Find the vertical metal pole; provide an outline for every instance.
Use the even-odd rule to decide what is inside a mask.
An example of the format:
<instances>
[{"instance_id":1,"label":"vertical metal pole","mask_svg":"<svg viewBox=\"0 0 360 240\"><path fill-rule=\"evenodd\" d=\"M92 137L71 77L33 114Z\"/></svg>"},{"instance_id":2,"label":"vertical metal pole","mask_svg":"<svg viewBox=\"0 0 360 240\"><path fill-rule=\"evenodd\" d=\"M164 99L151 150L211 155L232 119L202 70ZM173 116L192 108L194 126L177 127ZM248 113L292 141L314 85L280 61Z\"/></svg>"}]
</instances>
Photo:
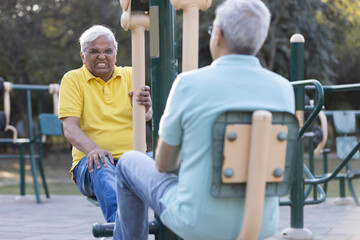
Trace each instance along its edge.
<instances>
[{"instance_id":1,"label":"vertical metal pole","mask_svg":"<svg viewBox=\"0 0 360 240\"><path fill-rule=\"evenodd\" d=\"M145 84L145 28L140 25L135 27L131 30L132 38L132 77L134 94L133 97L133 149L145 153L146 151L146 139L145 106L137 104L135 100L138 93L141 92L141 89Z\"/></svg>"},{"instance_id":2,"label":"vertical metal pole","mask_svg":"<svg viewBox=\"0 0 360 240\"><path fill-rule=\"evenodd\" d=\"M25 196L26 193L25 192L25 159L24 160L25 153L25 146L24 144L20 144L20 194L21 196Z\"/></svg>"},{"instance_id":3,"label":"vertical metal pole","mask_svg":"<svg viewBox=\"0 0 360 240\"><path fill-rule=\"evenodd\" d=\"M199 35L199 10L198 6L194 5L190 5L183 9L183 33L182 64L182 72L183 72L199 68L198 67Z\"/></svg>"},{"instance_id":4,"label":"vertical metal pole","mask_svg":"<svg viewBox=\"0 0 360 240\"><path fill-rule=\"evenodd\" d=\"M289 239L312 239L312 232L304 227L304 181L303 177L304 173L303 167L304 163L304 142L302 136L298 141L297 150L293 180L292 181L290 196L291 202L291 227L283 230L282 235ZM304 45L305 41L302 35L298 34L294 34L290 39L291 45L290 74L290 81L304 80ZM295 108L297 117L298 117L300 130L303 126L304 122L304 88L295 88Z\"/></svg>"},{"instance_id":5,"label":"vertical metal pole","mask_svg":"<svg viewBox=\"0 0 360 240\"><path fill-rule=\"evenodd\" d=\"M176 51L176 38L175 29L176 13L169 1L155 0L151 0L150 3L150 41L151 49L155 49L159 50L151 53L151 66L152 88L153 114L153 150L155 150L158 137L159 122L165 107L166 101L173 82L177 76L178 70L178 63ZM154 23L152 13L157 13L157 23ZM155 31L158 31L158 35L153 36Z\"/></svg>"},{"instance_id":6,"label":"vertical metal pole","mask_svg":"<svg viewBox=\"0 0 360 240\"><path fill-rule=\"evenodd\" d=\"M303 210L304 206L304 191L303 170L303 166L304 162L303 158L304 154L304 143L303 138L300 138L298 142L294 178L292 182L291 198L293 203L291 207L291 228L304 228L304 214ZM304 41L300 40L294 41L292 37L291 43L290 81L296 81L304 79ZM303 125L304 117L304 88L295 88L295 96L296 114L298 118L300 125L300 129Z\"/></svg>"},{"instance_id":7,"label":"vertical metal pole","mask_svg":"<svg viewBox=\"0 0 360 240\"><path fill-rule=\"evenodd\" d=\"M176 14L174 8L171 6L170 1L156 0L150 0L150 43L152 90L153 114L152 127L153 125L153 143L154 159L155 157L155 152L158 136L159 122L164 110L167 98L173 82L177 76L178 68L178 64L176 51L176 43L175 24ZM156 216L159 222L160 226L155 236L157 240L175 240L180 238L173 233L162 224L158 216Z\"/></svg>"},{"instance_id":8,"label":"vertical metal pole","mask_svg":"<svg viewBox=\"0 0 360 240\"><path fill-rule=\"evenodd\" d=\"M324 174L328 173L328 156L327 158L328 153L327 151L325 152L324 150L323 155L323 172ZM324 192L327 193L327 190L328 182L325 182L323 186ZM325 144L324 149L327 149L327 144Z\"/></svg>"},{"instance_id":9,"label":"vertical metal pole","mask_svg":"<svg viewBox=\"0 0 360 240\"><path fill-rule=\"evenodd\" d=\"M312 137L309 137L308 140L308 147L309 165L309 169L312 174L315 175L315 171L314 156L314 145L313 147L314 141ZM316 199L317 199L317 194L316 185L313 185L313 198ZM313 132L314 128L312 124L309 128L309 131L312 132Z\"/></svg>"},{"instance_id":10,"label":"vertical metal pole","mask_svg":"<svg viewBox=\"0 0 360 240\"><path fill-rule=\"evenodd\" d=\"M40 195L39 190L37 178L37 174L35 158L34 154L34 142L30 142L29 146L30 154L30 158L31 166L33 177L34 186L36 198L36 200L38 204L41 203ZM32 128L32 113L31 94L31 90L26 90L27 98L27 103L28 123L28 133L30 141L32 141L34 137L33 135Z\"/></svg>"}]
</instances>

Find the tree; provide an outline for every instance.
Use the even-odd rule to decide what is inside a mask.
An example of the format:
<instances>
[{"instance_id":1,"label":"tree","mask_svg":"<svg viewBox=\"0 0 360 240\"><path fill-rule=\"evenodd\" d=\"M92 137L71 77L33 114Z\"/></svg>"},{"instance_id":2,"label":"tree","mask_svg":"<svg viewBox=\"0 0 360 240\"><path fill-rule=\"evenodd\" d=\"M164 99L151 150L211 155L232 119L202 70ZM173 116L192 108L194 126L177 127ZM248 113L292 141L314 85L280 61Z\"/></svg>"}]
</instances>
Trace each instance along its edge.
<instances>
[{"instance_id":1,"label":"tree","mask_svg":"<svg viewBox=\"0 0 360 240\"><path fill-rule=\"evenodd\" d=\"M120 19L121 9L118 1L114 0L103 1L93 0L2 0L0 7L0 50L2 54L0 56L0 76L6 80L16 84L40 84L59 83L64 73L75 68L81 67L82 63L79 54L80 50L78 39L83 31L95 24L105 24L112 28L117 34L117 39L119 43L118 61L122 65L131 65L130 40L130 34L123 31L120 26ZM26 119L26 112L24 95L20 93L12 94L12 98L18 101L11 101L16 104L13 112L22 113L22 119ZM44 108L51 109L51 104L47 104Z\"/></svg>"},{"instance_id":2,"label":"tree","mask_svg":"<svg viewBox=\"0 0 360 240\"><path fill-rule=\"evenodd\" d=\"M324 13L331 21L327 23L330 27L334 35L335 55L339 62L330 66L336 70L337 76L334 81L335 84L344 84L359 83L360 81L359 77L360 73L359 65L360 63L360 35L357 33L360 28L360 2L353 0L343 0L339 1L333 0L327 0L328 9ZM358 98L358 92L347 92L345 93L336 93L327 95L326 104L326 109L359 109L360 105Z\"/></svg>"},{"instance_id":3,"label":"tree","mask_svg":"<svg viewBox=\"0 0 360 240\"><path fill-rule=\"evenodd\" d=\"M284 76L289 78L290 60L290 45L289 41L292 35L296 33L300 33L306 38L305 49L306 49L305 58L306 65L305 74L306 78L316 78L325 84L334 81L335 74L332 70L331 65L336 62L334 54L333 34L328 25L330 20L325 22L326 16L321 13L327 8L327 4L320 0L289 0L285 1L277 0L264 0L264 2L269 8L272 14L271 25L268 37L263 47L258 56L263 66ZM209 10L201 14L200 37L200 65L205 65L209 63L209 59L205 59L201 56L210 56L208 52L208 39L206 28L211 24L215 16L214 12L216 7L221 1L215 0Z\"/></svg>"}]
</instances>

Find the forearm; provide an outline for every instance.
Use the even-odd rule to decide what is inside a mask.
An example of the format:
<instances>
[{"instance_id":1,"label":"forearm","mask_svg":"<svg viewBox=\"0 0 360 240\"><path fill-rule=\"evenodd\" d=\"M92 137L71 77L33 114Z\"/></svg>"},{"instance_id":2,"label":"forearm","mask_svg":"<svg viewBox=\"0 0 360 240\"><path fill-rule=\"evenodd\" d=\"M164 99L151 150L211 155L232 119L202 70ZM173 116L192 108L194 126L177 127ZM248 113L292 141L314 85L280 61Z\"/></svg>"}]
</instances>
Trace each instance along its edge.
<instances>
[{"instance_id":1,"label":"forearm","mask_svg":"<svg viewBox=\"0 0 360 240\"><path fill-rule=\"evenodd\" d=\"M160 137L158 143L156 150L156 155L155 153L156 159L156 165L157 169L161 172L172 172L176 170L179 166L180 162L180 153L181 145L175 146L168 145L168 144L163 141L162 141Z\"/></svg>"},{"instance_id":2,"label":"forearm","mask_svg":"<svg viewBox=\"0 0 360 240\"><path fill-rule=\"evenodd\" d=\"M88 155L88 153L95 149L101 148L98 145L86 135L78 126L74 125L68 125L64 124L64 134L68 141L76 148L85 154Z\"/></svg>"}]
</instances>

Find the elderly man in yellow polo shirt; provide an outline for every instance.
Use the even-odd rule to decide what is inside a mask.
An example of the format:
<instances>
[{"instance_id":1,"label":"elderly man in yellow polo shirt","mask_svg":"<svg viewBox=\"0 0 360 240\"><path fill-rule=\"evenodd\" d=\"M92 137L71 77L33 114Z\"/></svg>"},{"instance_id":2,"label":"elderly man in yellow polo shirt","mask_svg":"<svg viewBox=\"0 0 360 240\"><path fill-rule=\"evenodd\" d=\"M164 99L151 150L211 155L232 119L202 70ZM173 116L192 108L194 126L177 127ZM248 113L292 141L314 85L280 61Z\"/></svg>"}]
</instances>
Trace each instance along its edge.
<instances>
[{"instance_id":1,"label":"elderly man in yellow polo shirt","mask_svg":"<svg viewBox=\"0 0 360 240\"><path fill-rule=\"evenodd\" d=\"M95 25L84 32L79 39L81 47L80 53L83 64L81 68L69 71L64 76L61 83L59 102L59 119L63 121L64 135L73 146L72 154L73 163L70 171L76 184L83 195L91 197L96 196L105 218L109 222L114 222L117 207L115 185L115 168L117 161L123 153L133 149L132 108L132 74L131 67L115 67L117 50L117 44L113 32L105 26ZM150 120L152 116L150 90L149 86L144 86L138 96L134 96L138 104L144 105L146 109L146 120Z\"/></svg>"}]
</instances>

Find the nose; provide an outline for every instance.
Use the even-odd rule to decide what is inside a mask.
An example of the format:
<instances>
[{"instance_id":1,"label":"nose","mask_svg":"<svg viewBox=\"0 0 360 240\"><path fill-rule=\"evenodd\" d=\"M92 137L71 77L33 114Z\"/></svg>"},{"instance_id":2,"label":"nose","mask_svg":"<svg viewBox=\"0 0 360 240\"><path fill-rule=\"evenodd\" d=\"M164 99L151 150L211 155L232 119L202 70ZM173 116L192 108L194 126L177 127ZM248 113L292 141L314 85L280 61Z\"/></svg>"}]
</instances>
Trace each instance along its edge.
<instances>
[{"instance_id":1,"label":"nose","mask_svg":"<svg viewBox=\"0 0 360 240\"><path fill-rule=\"evenodd\" d=\"M98 58L103 59L105 59L106 58L106 54L104 52L100 52L98 56Z\"/></svg>"}]
</instances>

